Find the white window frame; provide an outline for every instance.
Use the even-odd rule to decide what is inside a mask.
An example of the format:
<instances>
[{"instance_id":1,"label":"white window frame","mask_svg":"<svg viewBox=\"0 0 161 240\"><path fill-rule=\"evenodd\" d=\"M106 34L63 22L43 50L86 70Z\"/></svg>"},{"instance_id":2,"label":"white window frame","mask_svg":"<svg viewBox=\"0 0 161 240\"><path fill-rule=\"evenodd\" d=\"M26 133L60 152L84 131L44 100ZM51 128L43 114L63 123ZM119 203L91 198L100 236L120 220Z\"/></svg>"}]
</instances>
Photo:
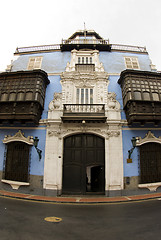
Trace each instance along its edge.
<instances>
[{"instance_id":1,"label":"white window frame","mask_svg":"<svg viewBox=\"0 0 161 240\"><path fill-rule=\"evenodd\" d=\"M41 66L43 57L42 56L39 56L35 57L30 57L29 60L27 69L30 70L37 69L41 69Z\"/></svg>"},{"instance_id":2,"label":"white window frame","mask_svg":"<svg viewBox=\"0 0 161 240\"><path fill-rule=\"evenodd\" d=\"M140 69L139 62L138 63L138 58L136 57L130 57L126 56L125 58L124 56L125 64L127 69Z\"/></svg>"}]
</instances>

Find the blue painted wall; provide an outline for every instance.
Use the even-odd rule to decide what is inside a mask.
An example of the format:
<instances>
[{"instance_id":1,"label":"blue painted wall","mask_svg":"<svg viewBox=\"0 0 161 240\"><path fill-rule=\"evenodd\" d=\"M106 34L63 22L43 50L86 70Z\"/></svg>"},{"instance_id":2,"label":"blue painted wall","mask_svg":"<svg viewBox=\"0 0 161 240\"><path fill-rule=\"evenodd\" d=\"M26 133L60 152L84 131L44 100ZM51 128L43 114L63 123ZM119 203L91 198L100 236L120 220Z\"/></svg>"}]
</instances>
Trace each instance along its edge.
<instances>
[{"instance_id":1,"label":"blue painted wall","mask_svg":"<svg viewBox=\"0 0 161 240\"><path fill-rule=\"evenodd\" d=\"M128 154L128 150L129 150L133 147L131 141L132 137L139 137L144 138L148 132L149 131L151 131L157 137L161 136L161 127L156 127L152 125L148 125L139 128L139 126L138 124L138 128L134 127L129 127L123 128L122 134L123 136L123 153L124 171L124 175L125 177L138 176L139 174L139 147L136 147L133 152L131 156L131 157L133 161L132 163L127 163Z\"/></svg>"},{"instance_id":2,"label":"blue painted wall","mask_svg":"<svg viewBox=\"0 0 161 240\"><path fill-rule=\"evenodd\" d=\"M13 66L12 71L16 71L27 70L29 58L32 57L36 57L43 56L41 69L47 72L48 73L56 73L63 72L65 69L67 62L70 61L71 53L69 52L64 52L57 51L53 52L41 53L33 54L21 55L18 59L13 62Z\"/></svg>"}]
</instances>

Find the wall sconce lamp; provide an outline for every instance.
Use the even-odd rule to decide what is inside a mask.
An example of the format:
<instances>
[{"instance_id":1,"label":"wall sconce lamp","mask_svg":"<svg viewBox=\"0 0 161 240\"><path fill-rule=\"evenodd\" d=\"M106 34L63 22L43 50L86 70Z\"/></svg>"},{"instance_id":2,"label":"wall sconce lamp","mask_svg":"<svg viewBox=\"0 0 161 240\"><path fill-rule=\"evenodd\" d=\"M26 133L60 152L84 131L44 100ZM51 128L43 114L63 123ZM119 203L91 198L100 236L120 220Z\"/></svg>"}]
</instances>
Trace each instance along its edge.
<instances>
[{"instance_id":1,"label":"wall sconce lamp","mask_svg":"<svg viewBox=\"0 0 161 240\"><path fill-rule=\"evenodd\" d=\"M34 140L34 146L37 152L39 157L39 162L41 160L42 156L42 150L41 150L37 147L38 145L39 140L38 137L36 137L32 140Z\"/></svg>"},{"instance_id":2,"label":"wall sconce lamp","mask_svg":"<svg viewBox=\"0 0 161 240\"><path fill-rule=\"evenodd\" d=\"M137 138L133 137L132 137L131 141L133 146L133 148L131 148L128 152L128 159L131 159L131 155L132 155L134 148L135 150Z\"/></svg>"}]
</instances>

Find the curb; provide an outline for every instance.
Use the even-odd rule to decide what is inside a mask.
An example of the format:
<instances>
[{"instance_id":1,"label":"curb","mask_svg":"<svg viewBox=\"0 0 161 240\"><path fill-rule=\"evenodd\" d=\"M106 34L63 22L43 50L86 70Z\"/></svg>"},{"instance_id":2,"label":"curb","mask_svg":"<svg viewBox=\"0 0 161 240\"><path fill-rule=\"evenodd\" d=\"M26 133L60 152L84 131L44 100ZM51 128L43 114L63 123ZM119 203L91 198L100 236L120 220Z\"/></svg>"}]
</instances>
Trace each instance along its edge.
<instances>
[{"instance_id":1,"label":"curb","mask_svg":"<svg viewBox=\"0 0 161 240\"><path fill-rule=\"evenodd\" d=\"M36 195L24 194L20 193L10 192L2 190L0 190L0 196L14 198L23 200L34 201L44 202L53 203L64 203L81 204L94 204L113 203L118 203L138 201L148 200L152 199L161 198L161 193L157 193L141 195L128 196L112 197L68 197L53 197Z\"/></svg>"}]
</instances>

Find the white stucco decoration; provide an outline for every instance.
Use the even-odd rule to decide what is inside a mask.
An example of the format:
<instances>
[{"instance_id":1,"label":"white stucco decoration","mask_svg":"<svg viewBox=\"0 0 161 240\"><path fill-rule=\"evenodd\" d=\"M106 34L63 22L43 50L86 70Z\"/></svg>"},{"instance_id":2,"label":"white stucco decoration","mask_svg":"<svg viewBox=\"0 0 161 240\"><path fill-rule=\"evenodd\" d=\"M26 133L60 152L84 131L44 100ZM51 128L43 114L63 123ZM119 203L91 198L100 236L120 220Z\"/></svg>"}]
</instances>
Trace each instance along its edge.
<instances>
[{"instance_id":1,"label":"white stucco decoration","mask_svg":"<svg viewBox=\"0 0 161 240\"><path fill-rule=\"evenodd\" d=\"M20 131L22 130L19 130L14 136L8 135L5 136L4 140L2 140L4 144L5 143L6 144L11 142L18 141L23 142L29 145L33 145L34 143L33 136L28 136L27 138L23 135L25 134Z\"/></svg>"},{"instance_id":2,"label":"white stucco decoration","mask_svg":"<svg viewBox=\"0 0 161 240\"><path fill-rule=\"evenodd\" d=\"M95 71L98 72L104 72L104 68L102 63L99 60L99 51L97 50L79 50L79 51L75 49L71 51L71 59L70 64L68 61L66 68L66 70L64 71L69 72L76 71L76 64L78 64L78 58L80 58L81 59L83 57L86 64L86 58L91 58L92 60L92 64L96 65L95 66ZM90 63L89 61L88 63Z\"/></svg>"},{"instance_id":3,"label":"white stucco decoration","mask_svg":"<svg viewBox=\"0 0 161 240\"><path fill-rule=\"evenodd\" d=\"M161 136L158 137L158 138L154 136L154 134L150 131L148 131L148 132L143 139L141 137L137 137L136 140L136 146L140 146L147 143L153 143L151 142L156 143L157 143L161 144Z\"/></svg>"},{"instance_id":4,"label":"white stucco decoration","mask_svg":"<svg viewBox=\"0 0 161 240\"><path fill-rule=\"evenodd\" d=\"M54 98L49 104L49 111L51 111L56 109L60 109L62 105L62 93L58 93L56 91L54 94Z\"/></svg>"}]
</instances>

